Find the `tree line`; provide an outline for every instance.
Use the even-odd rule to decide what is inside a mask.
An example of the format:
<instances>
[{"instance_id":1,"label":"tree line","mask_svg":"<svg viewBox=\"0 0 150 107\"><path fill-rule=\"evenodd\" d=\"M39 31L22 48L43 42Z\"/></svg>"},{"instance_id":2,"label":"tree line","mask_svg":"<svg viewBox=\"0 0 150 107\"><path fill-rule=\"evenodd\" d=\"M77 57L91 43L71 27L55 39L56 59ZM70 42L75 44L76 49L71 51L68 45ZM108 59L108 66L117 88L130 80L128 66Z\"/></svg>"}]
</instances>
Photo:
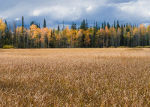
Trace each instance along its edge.
<instances>
[{"instance_id":1,"label":"tree line","mask_svg":"<svg viewBox=\"0 0 150 107\"><path fill-rule=\"evenodd\" d=\"M42 27L33 21L31 22L30 27L31 28L25 28L24 23L24 17L22 17L22 24L21 26L17 26L15 22L13 25L13 29L11 29L10 25L8 25L6 19L4 22L1 18L0 23L0 48L1 48L6 45L11 45L16 48L96 48L117 47L124 46L129 47L146 46L150 46L150 24L149 26L145 26L142 24L139 26L128 24L119 24L119 21L114 21L114 24L110 25L109 23L105 22L102 23L100 27L96 21L92 27L88 27L88 21L84 19L81 23L80 27L77 27L76 23L72 23L71 27L66 26L65 28L64 24L62 29L60 29L59 24L57 29L52 29L47 27L46 20L44 19Z\"/></svg>"}]
</instances>

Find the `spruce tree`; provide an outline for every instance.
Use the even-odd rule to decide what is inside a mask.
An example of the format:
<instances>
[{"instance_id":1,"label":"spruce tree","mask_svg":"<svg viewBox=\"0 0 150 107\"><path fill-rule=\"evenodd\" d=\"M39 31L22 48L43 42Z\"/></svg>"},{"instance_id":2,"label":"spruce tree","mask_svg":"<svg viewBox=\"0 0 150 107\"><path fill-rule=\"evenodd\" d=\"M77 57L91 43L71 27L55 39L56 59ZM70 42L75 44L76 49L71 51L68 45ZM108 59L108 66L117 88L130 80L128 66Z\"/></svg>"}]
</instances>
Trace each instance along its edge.
<instances>
[{"instance_id":1,"label":"spruce tree","mask_svg":"<svg viewBox=\"0 0 150 107\"><path fill-rule=\"evenodd\" d=\"M76 29L76 24L73 22L71 26L71 29L76 30L77 28Z\"/></svg>"},{"instance_id":2,"label":"spruce tree","mask_svg":"<svg viewBox=\"0 0 150 107\"><path fill-rule=\"evenodd\" d=\"M22 15L22 34L24 30L24 17Z\"/></svg>"},{"instance_id":3,"label":"spruce tree","mask_svg":"<svg viewBox=\"0 0 150 107\"><path fill-rule=\"evenodd\" d=\"M44 17L43 28L46 28L47 27L45 18Z\"/></svg>"}]
</instances>

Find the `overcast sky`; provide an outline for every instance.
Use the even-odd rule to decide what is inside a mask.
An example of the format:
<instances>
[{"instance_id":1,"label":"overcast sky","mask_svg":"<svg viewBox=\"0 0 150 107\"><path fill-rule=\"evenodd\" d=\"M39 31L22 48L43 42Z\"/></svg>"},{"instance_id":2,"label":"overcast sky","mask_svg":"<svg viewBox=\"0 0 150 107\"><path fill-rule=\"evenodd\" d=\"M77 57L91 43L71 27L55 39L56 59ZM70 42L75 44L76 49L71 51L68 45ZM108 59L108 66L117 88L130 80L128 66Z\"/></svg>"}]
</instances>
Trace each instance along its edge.
<instances>
[{"instance_id":1,"label":"overcast sky","mask_svg":"<svg viewBox=\"0 0 150 107\"><path fill-rule=\"evenodd\" d=\"M111 23L114 21L112 20L117 20L117 18L120 22L125 23L127 22L136 24L143 23L147 24L150 23L150 0L0 0L0 17L9 21L15 21L13 20L19 21L22 15L23 16L25 17L25 22L28 23L33 20L34 20L41 23L44 17L47 20L48 26L56 26L54 25L59 24L63 21L69 24L73 21L78 22L85 18L88 19L89 23L93 23L94 21L95 20L99 22L99 23L105 20Z\"/></svg>"}]
</instances>

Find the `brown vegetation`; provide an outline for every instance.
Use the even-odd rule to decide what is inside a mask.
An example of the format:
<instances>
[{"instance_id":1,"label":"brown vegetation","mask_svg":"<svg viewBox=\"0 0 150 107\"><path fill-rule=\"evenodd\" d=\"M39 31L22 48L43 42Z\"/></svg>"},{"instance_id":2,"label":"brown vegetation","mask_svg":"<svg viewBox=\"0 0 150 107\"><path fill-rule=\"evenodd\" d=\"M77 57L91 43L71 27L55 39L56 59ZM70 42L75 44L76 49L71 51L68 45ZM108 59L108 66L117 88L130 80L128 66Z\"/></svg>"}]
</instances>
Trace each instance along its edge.
<instances>
[{"instance_id":1,"label":"brown vegetation","mask_svg":"<svg viewBox=\"0 0 150 107\"><path fill-rule=\"evenodd\" d=\"M0 50L0 106L16 106L20 107L25 106L41 106L60 107L64 106L69 107L77 107L84 106L88 107L113 106L150 106L150 49L115 49L110 49L44 49L40 50L36 49L32 50L14 50L16 49L8 50Z\"/></svg>"}]
</instances>

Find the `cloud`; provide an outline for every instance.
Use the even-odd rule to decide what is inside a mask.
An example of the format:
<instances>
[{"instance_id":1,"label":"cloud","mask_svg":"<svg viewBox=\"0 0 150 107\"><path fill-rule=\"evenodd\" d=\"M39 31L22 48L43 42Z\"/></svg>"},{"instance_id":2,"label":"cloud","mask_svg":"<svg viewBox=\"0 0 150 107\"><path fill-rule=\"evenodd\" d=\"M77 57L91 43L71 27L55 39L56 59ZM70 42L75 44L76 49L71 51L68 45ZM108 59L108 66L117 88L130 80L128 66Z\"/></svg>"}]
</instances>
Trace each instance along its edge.
<instances>
[{"instance_id":1,"label":"cloud","mask_svg":"<svg viewBox=\"0 0 150 107\"><path fill-rule=\"evenodd\" d=\"M139 0L135 2L130 2L122 4L118 6L121 10L130 14L136 15L135 14L144 17L142 16L146 17L149 17L150 15L150 10L149 12L150 8L149 6L150 2L150 1L146 0Z\"/></svg>"},{"instance_id":2,"label":"cloud","mask_svg":"<svg viewBox=\"0 0 150 107\"><path fill-rule=\"evenodd\" d=\"M131 1L126 3L123 3L117 6L117 8L121 10L122 12L123 13L124 13L129 16L136 16L138 18L144 19L142 18L146 19L145 20L149 18L150 18L150 8L149 4L150 6L150 1L148 0L139 0L135 1Z\"/></svg>"},{"instance_id":3,"label":"cloud","mask_svg":"<svg viewBox=\"0 0 150 107\"><path fill-rule=\"evenodd\" d=\"M122 3L134 2L138 0L107 0L111 3L117 3L115 4Z\"/></svg>"},{"instance_id":4,"label":"cloud","mask_svg":"<svg viewBox=\"0 0 150 107\"><path fill-rule=\"evenodd\" d=\"M86 10L87 12L92 11L93 7L91 5L87 7Z\"/></svg>"},{"instance_id":5,"label":"cloud","mask_svg":"<svg viewBox=\"0 0 150 107\"><path fill-rule=\"evenodd\" d=\"M49 16L52 18L50 19L57 20L61 20L65 19L72 20L78 19L81 15L81 10L75 7L67 7L58 5L58 6L45 7L38 9L33 10L30 15L33 16Z\"/></svg>"},{"instance_id":6,"label":"cloud","mask_svg":"<svg viewBox=\"0 0 150 107\"><path fill-rule=\"evenodd\" d=\"M56 24L62 22L63 20L68 23L70 23L73 21L80 21L85 18L87 18L89 22L93 23L95 19L96 20L102 22L100 21L106 20L112 22L118 19L124 22L147 23L149 23L148 19L150 19L150 1L148 0L73 0L75 1L67 0L25 0L10 0L4 1L0 0L0 14L2 18L6 18L9 20L15 20L20 17L23 16L25 17L25 21L29 22L32 20L41 21L42 24L43 18L47 18L47 23L52 24Z\"/></svg>"},{"instance_id":7,"label":"cloud","mask_svg":"<svg viewBox=\"0 0 150 107\"><path fill-rule=\"evenodd\" d=\"M17 21L18 21L22 20L19 18L14 19Z\"/></svg>"},{"instance_id":8,"label":"cloud","mask_svg":"<svg viewBox=\"0 0 150 107\"><path fill-rule=\"evenodd\" d=\"M46 15L47 17L47 15L49 16L53 19L59 20L60 19L75 20L79 19L86 14L92 11L93 10L94 10L93 8L97 9L95 8L102 6L104 2L102 1L104 0L98 0L100 1L102 2L98 3L96 2L97 0L93 1L89 0L85 1L79 0L75 0L74 2L65 0L63 2L58 4L56 3L55 5L43 6L39 7L35 9L34 9L30 15L37 16Z\"/></svg>"},{"instance_id":9,"label":"cloud","mask_svg":"<svg viewBox=\"0 0 150 107\"><path fill-rule=\"evenodd\" d=\"M17 3L16 5L13 3L9 0L8 0L7 4L5 1L1 4L7 5L4 7L0 7L0 13L4 16L10 17L26 15L27 16L32 16L30 15L36 16L49 14L49 16L59 15L59 17L63 17L61 16L62 14L65 19L67 13L69 17L71 14L73 17L73 13L76 17L77 14L79 16L81 12L90 11L91 11L94 6L94 8L102 6L106 0L76 0L72 1L68 0L58 0L54 1L50 0L43 0L45 1L39 0L27 0L23 2L21 1L15 0L13 1L17 1ZM4 8L7 7L8 7L9 5L9 8ZM8 2L10 1L10 3ZM82 14L84 14L83 12ZM2 10L4 11L1 11Z\"/></svg>"}]
</instances>

